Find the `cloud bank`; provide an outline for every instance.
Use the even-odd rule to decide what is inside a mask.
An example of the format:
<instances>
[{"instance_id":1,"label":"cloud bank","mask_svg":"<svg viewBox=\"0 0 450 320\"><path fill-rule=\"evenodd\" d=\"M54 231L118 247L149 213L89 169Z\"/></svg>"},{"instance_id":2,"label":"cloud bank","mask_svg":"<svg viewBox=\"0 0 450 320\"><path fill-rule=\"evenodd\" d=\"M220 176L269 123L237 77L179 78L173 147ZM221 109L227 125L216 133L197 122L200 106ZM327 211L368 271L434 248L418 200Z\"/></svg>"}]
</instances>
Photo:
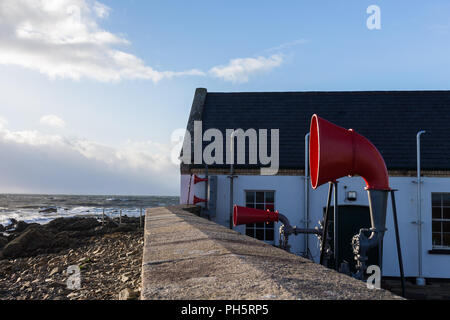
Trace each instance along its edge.
<instances>
[{"instance_id":1,"label":"cloud bank","mask_svg":"<svg viewBox=\"0 0 450 320\"><path fill-rule=\"evenodd\" d=\"M178 188L179 180L178 167L170 162L170 155L171 147L150 141L128 141L118 148L111 147L87 140L69 138L56 134L44 134L38 131L13 131L7 128L5 120L0 123L0 158L0 192L78 194L123 194L176 195L180 192Z\"/></svg>"},{"instance_id":2,"label":"cloud bank","mask_svg":"<svg viewBox=\"0 0 450 320\"><path fill-rule=\"evenodd\" d=\"M110 8L96 1L82 0L1 0L0 4L0 64L15 65L38 71L52 78L66 78L76 80L83 78L88 78L104 82L128 79L145 79L157 82L163 79L186 75L205 75L200 71L195 69L177 72L173 71L158 71L147 65L139 58L115 47L129 45L129 41L122 37L102 29L98 24L98 20L108 17Z\"/></svg>"},{"instance_id":3,"label":"cloud bank","mask_svg":"<svg viewBox=\"0 0 450 320\"><path fill-rule=\"evenodd\" d=\"M63 78L75 80L86 78L104 82L114 82L130 79L139 79L150 80L156 83L164 79L169 79L182 76L212 76L228 81L241 83L248 81L250 76L261 71L267 71L279 66L283 61L281 54L269 57L245 58L232 59L227 65L212 67L207 73L196 68L180 71L157 70L147 64L140 58L119 48L129 46L130 42L122 36L115 34L103 29L99 25L99 21L108 17L111 9L102 3L91 0L0 0L0 64L18 66L37 71L51 78Z\"/></svg>"}]
</instances>

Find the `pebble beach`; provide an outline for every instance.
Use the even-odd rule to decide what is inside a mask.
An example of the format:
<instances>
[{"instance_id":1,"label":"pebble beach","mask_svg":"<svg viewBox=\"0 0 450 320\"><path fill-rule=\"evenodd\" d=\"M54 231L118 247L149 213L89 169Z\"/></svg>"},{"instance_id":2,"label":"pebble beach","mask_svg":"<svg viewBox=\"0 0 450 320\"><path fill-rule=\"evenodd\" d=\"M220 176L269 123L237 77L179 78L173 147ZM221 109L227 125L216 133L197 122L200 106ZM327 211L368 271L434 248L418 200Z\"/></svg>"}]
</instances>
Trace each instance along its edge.
<instances>
[{"instance_id":1,"label":"pebble beach","mask_svg":"<svg viewBox=\"0 0 450 320\"><path fill-rule=\"evenodd\" d=\"M0 300L126 300L139 299L140 294L143 239L143 230L138 219L124 216L121 224L110 218L103 223L97 219L80 217L74 218L59 218L45 225L31 224L16 220L9 231L0 236ZM75 268L79 271L79 284L76 288L70 285L70 279L74 274L68 267Z\"/></svg>"}]
</instances>

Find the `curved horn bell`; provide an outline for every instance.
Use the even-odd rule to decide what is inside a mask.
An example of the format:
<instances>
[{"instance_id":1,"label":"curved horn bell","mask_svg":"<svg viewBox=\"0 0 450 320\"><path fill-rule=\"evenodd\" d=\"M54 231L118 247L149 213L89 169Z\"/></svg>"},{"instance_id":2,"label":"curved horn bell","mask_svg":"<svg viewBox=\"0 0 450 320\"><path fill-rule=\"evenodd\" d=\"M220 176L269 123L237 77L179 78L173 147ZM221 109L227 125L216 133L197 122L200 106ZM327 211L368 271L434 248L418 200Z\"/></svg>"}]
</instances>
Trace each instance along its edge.
<instances>
[{"instance_id":1,"label":"curved horn bell","mask_svg":"<svg viewBox=\"0 0 450 320\"><path fill-rule=\"evenodd\" d=\"M345 176L350 176L359 175L366 181L366 189L383 190L390 190L388 172L383 158L375 146L365 137L357 133L352 129L346 129L336 125L314 114L311 119L310 132L310 153L309 151L310 162L311 184L313 189L327 182L332 181Z\"/></svg>"},{"instance_id":2,"label":"curved horn bell","mask_svg":"<svg viewBox=\"0 0 450 320\"><path fill-rule=\"evenodd\" d=\"M197 197L194 195L193 202L194 205L198 203L204 202L208 202L207 201L206 199L202 199Z\"/></svg>"},{"instance_id":3,"label":"curved horn bell","mask_svg":"<svg viewBox=\"0 0 450 320\"><path fill-rule=\"evenodd\" d=\"M200 178L196 175L194 175L194 184L201 183L199 182L204 182L208 181L208 178Z\"/></svg>"}]
</instances>

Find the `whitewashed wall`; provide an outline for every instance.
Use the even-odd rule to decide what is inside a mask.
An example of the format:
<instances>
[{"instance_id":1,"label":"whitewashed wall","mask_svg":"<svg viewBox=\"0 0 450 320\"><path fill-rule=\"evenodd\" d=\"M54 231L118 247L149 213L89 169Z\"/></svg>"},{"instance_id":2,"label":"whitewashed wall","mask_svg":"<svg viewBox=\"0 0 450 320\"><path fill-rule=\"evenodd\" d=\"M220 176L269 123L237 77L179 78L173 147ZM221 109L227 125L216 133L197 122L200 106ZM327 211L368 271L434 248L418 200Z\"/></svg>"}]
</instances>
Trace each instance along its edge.
<instances>
[{"instance_id":1,"label":"whitewashed wall","mask_svg":"<svg viewBox=\"0 0 450 320\"><path fill-rule=\"evenodd\" d=\"M292 225L304 227L304 176L238 176L234 184L234 203L245 207L245 190L275 190L275 206L278 211L288 217ZM390 182L391 188L397 189L396 198L401 244L404 264L405 276L414 277L418 275L418 227L413 221L417 221L417 185L414 178L404 177L391 177ZM422 222L423 276L431 278L450 278L450 255L443 255L429 254L428 251L432 249L431 192L450 192L450 178L424 177L422 185ZM391 204L389 199L387 219L387 231L384 238L383 275L388 276L398 276L399 272ZM365 183L360 177L346 178L339 179L338 190L339 204L368 205L367 193L364 189ZM229 180L226 175L219 175L218 183L217 215L215 221L225 226L229 226ZM310 189L310 227L317 226L317 222L322 218L323 208L326 204L328 185L326 184L315 190ZM304 235L290 236L291 253L300 254L304 252ZM187 203L190 175L181 175L181 203ZM309 248L316 262L319 257L319 250L317 238L313 235L309 235ZM205 190L203 182L194 186L192 181L190 196L191 204L194 194L201 198L205 198ZM357 191L357 201L349 202L345 200L346 191ZM278 224L275 228L275 244L278 244ZM245 233L245 225L234 228L241 233Z\"/></svg>"}]
</instances>

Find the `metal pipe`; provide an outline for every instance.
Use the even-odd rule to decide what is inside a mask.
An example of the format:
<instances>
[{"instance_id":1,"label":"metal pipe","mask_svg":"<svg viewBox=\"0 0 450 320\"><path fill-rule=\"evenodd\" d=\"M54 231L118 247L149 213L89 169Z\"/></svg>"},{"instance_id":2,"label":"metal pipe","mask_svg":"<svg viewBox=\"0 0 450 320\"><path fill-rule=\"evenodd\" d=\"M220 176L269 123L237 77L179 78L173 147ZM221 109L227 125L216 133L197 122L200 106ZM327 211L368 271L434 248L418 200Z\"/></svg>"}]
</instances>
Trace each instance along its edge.
<instances>
[{"instance_id":1,"label":"metal pipe","mask_svg":"<svg viewBox=\"0 0 450 320\"><path fill-rule=\"evenodd\" d=\"M284 225L286 229L290 229L292 228L288 219L285 215L278 213L278 218L279 222L280 222Z\"/></svg>"},{"instance_id":2,"label":"metal pipe","mask_svg":"<svg viewBox=\"0 0 450 320\"><path fill-rule=\"evenodd\" d=\"M285 227L285 233L289 235L292 234L296 235L301 233L304 234L309 234L322 235L322 230L318 229L300 228L291 225L288 218L285 215L278 213L278 221L284 225Z\"/></svg>"},{"instance_id":3,"label":"metal pipe","mask_svg":"<svg viewBox=\"0 0 450 320\"><path fill-rule=\"evenodd\" d=\"M333 183L334 187L334 219L333 223L334 229L334 243L333 252L334 252L335 268L338 272L339 270L339 240L338 229L339 225L338 220L338 182L334 181Z\"/></svg>"},{"instance_id":4,"label":"metal pipe","mask_svg":"<svg viewBox=\"0 0 450 320\"><path fill-rule=\"evenodd\" d=\"M396 237L397 250L398 258L400 273L402 289L402 297L405 297L405 280L404 276L403 263L401 251L401 247L399 234L398 223L396 206L395 197L395 190L391 190L391 197L393 213L394 225Z\"/></svg>"},{"instance_id":5,"label":"metal pipe","mask_svg":"<svg viewBox=\"0 0 450 320\"><path fill-rule=\"evenodd\" d=\"M234 174L234 141L235 131L233 131L230 136L230 176L228 177L230 180L230 206L229 211L230 209L229 218L229 228L233 230L233 219L234 203L233 205L234 197L233 191L234 189L233 187L235 175Z\"/></svg>"},{"instance_id":6,"label":"metal pipe","mask_svg":"<svg viewBox=\"0 0 450 320\"><path fill-rule=\"evenodd\" d=\"M427 132L423 130L418 132L416 137L417 147L417 213L418 219L417 223L418 229L418 276L416 279L416 284L420 286L425 286L425 280L422 274L422 225L421 202L421 169L420 146L420 136Z\"/></svg>"},{"instance_id":7,"label":"metal pipe","mask_svg":"<svg viewBox=\"0 0 450 320\"><path fill-rule=\"evenodd\" d=\"M205 165L205 180L206 178L205 185L205 197L206 203L205 201L204 208L207 213L208 207L208 176L208 165Z\"/></svg>"},{"instance_id":8,"label":"metal pipe","mask_svg":"<svg viewBox=\"0 0 450 320\"><path fill-rule=\"evenodd\" d=\"M369 203L371 224L371 229L361 228L359 234L355 235L352 240L352 245L354 254L357 261L357 273L355 274L356 278L362 279L364 278L368 260L368 253L370 249L378 245L379 255L379 267L382 272L382 243L385 231L387 205L387 201L390 190L367 190Z\"/></svg>"},{"instance_id":9,"label":"metal pipe","mask_svg":"<svg viewBox=\"0 0 450 320\"><path fill-rule=\"evenodd\" d=\"M305 168L304 191L304 221L305 229L309 229L309 142L310 132L305 135ZM305 256L308 257L309 251L309 235L305 233L304 238L304 240Z\"/></svg>"},{"instance_id":10,"label":"metal pipe","mask_svg":"<svg viewBox=\"0 0 450 320\"><path fill-rule=\"evenodd\" d=\"M288 251L289 251L288 239L291 234L297 235L301 233L306 234L311 234L320 235L322 234L322 230L316 229L311 229L299 228L295 226L291 226L291 225L288 218L282 214L278 213L278 220L283 225L280 229L279 242L280 240L280 247ZM283 241L281 241L282 237L283 235L284 237Z\"/></svg>"},{"instance_id":11,"label":"metal pipe","mask_svg":"<svg viewBox=\"0 0 450 320\"><path fill-rule=\"evenodd\" d=\"M295 227L292 228L292 232L294 235L301 234L299 233L307 234L322 235L322 230L318 229L307 229Z\"/></svg>"},{"instance_id":12,"label":"metal pipe","mask_svg":"<svg viewBox=\"0 0 450 320\"><path fill-rule=\"evenodd\" d=\"M189 182L188 192L186 204L190 204L190 195L192 180L192 178L193 176L191 172Z\"/></svg>"},{"instance_id":13,"label":"metal pipe","mask_svg":"<svg viewBox=\"0 0 450 320\"><path fill-rule=\"evenodd\" d=\"M320 258L320 264L323 265L323 261L325 250L325 246L327 239L328 228L329 214L329 210L331 202L331 198L333 189L333 183L329 182L328 196L327 200L327 204L325 212L324 222L322 236L322 240Z\"/></svg>"}]
</instances>

